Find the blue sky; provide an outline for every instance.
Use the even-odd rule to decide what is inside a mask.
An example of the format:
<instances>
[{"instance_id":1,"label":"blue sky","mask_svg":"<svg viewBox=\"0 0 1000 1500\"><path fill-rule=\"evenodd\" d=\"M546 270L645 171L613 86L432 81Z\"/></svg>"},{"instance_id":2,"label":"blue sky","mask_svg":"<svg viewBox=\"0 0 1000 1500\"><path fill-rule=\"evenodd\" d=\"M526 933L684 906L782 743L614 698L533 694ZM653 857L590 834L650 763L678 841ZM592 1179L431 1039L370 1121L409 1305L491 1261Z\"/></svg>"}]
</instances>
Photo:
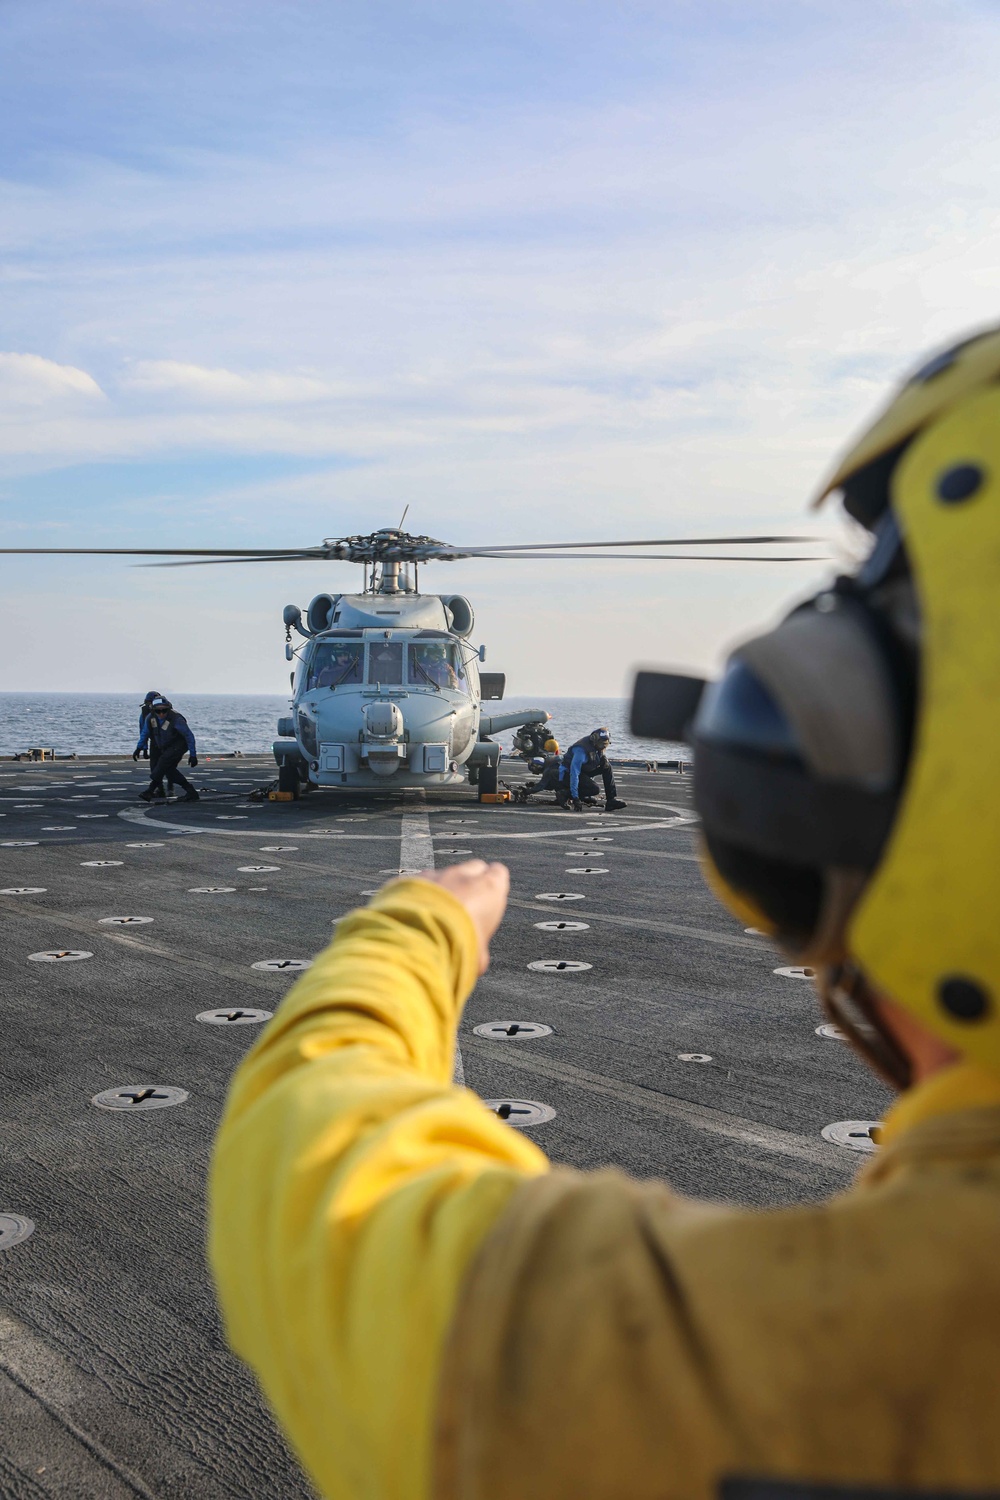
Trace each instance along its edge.
<instances>
[{"instance_id":1,"label":"blue sky","mask_svg":"<svg viewBox=\"0 0 1000 1500\"><path fill-rule=\"evenodd\" d=\"M919 353L1000 311L1000 9L963 0L714 0L380 3L6 0L0 11L0 70L6 117L0 148L0 523L7 545L288 545L395 522L408 502L413 529L468 543L802 526L808 499L832 455ZM122 689L154 679L172 691L282 689L281 605L354 580L347 565L148 572L120 562L0 560L0 689ZM636 660L705 665L824 576L823 569L721 564L496 563L441 565L423 584L472 596L491 659L518 693L616 693Z\"/></svg>"}]
</instances>

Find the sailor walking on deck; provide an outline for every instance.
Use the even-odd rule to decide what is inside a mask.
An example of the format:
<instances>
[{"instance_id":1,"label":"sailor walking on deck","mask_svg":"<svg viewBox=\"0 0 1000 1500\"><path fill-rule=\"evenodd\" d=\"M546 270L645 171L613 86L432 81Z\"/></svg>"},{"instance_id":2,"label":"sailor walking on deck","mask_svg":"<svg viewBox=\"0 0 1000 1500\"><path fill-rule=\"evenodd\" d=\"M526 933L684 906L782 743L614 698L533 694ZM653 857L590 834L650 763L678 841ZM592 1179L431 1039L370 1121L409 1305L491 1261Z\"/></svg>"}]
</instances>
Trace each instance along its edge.
<instances>
[{"instance_id":1,"label":"sailor walking on deck","mask_svg":"<svg viewBox=\"0 0 1000 1500\"><path fill-rule=\"evenodd\" d=\"M158 690L149 690L140 706L139 725L139 734L141 742L149 715L151 706L154 701L167 701ZM154 795L159 798L166 798L173 793L175 782L172 772L167 772L165 779L166 784L165 791L162 783ZM144 758L150 758L150 747L148 737L146 745L141 753Z\"/></svg>"},{"instance_id":2,"label":"sailor walking on deck","mask_svg":"<svg viewBox=\"0 0 1000 1500\"><path fill-rule=\"evenodd\" d=\"M597 798L598 789L594 778L599 774L603 782L607 811L623 810L627 803L618 799L614 775L605 753L611 736L607 727L599 727L570 746L562 758L560 773L560 786L557 799L563 807L571 806L577 811L581 810L583 800Z\"/></svg>"},{"instance_id":3,"label":"sailor walking on deck","mask_svg":"<svg viewBox=\"0 0 1000 1500\"><path fill-rule=\"evenodd\" d=\"M175 711L168 700L157 698L152 701L133 756L136 761L148 743L150 748L151 770L150 786L140 794L140 799L149 802L157 795L164 795L163 780L178 784L185 792L184 801L200 801L199 794L179 769L180 759L187 753L190 768L197 766L196 744L193 734L184 717Z\"/></svg>"}]
</instances>

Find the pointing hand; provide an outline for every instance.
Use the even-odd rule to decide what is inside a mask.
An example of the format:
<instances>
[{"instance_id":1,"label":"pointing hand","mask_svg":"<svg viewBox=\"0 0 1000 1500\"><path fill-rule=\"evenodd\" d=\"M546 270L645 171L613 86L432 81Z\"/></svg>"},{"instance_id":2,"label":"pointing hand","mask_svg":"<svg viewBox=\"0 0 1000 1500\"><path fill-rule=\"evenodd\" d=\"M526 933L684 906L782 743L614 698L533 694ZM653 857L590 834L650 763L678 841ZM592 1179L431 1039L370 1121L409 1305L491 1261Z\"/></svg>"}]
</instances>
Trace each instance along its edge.
<instances>
[{"instance_id":1,"label":"pointing hand","mask_svg":"<svg viewBox=\"0 0 1000 1500\"><path fill-rule=\"evenodd\" d=\"M484 974L490 963L489 943L499 926L505 911L510 882L509 871L503 863L488 863L475 859L442 870L421 872L421 878L442 886L460 901L471 917L479 942L479 972Z\"/></svg>"}]
</instances>

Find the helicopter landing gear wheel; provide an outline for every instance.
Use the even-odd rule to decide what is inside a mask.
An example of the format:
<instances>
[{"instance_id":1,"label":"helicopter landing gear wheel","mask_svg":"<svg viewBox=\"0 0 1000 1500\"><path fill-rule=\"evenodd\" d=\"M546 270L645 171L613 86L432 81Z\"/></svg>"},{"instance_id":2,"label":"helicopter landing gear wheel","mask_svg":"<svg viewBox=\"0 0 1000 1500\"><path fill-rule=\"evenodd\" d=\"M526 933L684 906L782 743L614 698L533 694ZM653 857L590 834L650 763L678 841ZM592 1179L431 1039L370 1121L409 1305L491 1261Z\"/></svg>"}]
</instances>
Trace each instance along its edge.
<instances>
[{"instance_id":1,"label":"helicopter landing gear wheel","mask_svg":"<svg viewBox=\"0 0 1000 1500\"><path fill-rule=\"evenodd\" d=\"M481 801L485 794L496 794L498 787L498 768L494 766L482 766L479 771L478 786L479 797Z\"/></svg>"},{"instance_id":2,"label":"helicopter landing gear wheel","mask_svg":"<svg viewBox=\"0 0 1000 1500\"><path fill-rule=\"evenodd\" d=\"M295 767L287 764L282 764L278 771L278 788L279 792L292 793L295 798L299 797L300 787L299 777Z\"/></svg>"}]
</instances>

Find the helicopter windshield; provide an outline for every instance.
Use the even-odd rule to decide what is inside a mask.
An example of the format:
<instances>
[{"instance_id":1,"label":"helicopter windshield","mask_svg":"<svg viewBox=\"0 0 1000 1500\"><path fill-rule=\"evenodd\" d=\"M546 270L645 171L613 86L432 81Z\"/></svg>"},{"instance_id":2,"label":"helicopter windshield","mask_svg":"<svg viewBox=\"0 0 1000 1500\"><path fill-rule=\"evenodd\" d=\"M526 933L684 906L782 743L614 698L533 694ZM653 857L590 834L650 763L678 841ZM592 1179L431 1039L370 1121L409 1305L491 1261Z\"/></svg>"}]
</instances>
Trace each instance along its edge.
<instances>
[{"instance_id":1,"label":"helicopter windshield","mask_svg":"<svg viewBox=\"0 0 1000 1500\"><path fill-rule=\"evenodd\" d=\"M403 685L403 643L386 641L370 644L367 680L369 684L394 685Z\"/></svg>"},{"instance_id":2,"label":"helicopter windshield","mask_svg":"<svg viewBox=\"0 0 1000 1500\"><path fill-rule=\"evenodd\" d=\"M309 666L308 689L328 687L332 689L351 684L360 684L363 676L363 644L359 642L323 642L316 646Z\"/></svg>"},{"instance_id":3,"label":"helicopter windshield","mask_svg":"<svg viewBox=\"0 0 1000 1500\"><path fill-rule=\"evenodd\" d=\"M408 673L410 685L464 692L468 692L467 678L459 651L453 644L441 642L413 642L408 649Z\"/></svg>"}]
</instances>

